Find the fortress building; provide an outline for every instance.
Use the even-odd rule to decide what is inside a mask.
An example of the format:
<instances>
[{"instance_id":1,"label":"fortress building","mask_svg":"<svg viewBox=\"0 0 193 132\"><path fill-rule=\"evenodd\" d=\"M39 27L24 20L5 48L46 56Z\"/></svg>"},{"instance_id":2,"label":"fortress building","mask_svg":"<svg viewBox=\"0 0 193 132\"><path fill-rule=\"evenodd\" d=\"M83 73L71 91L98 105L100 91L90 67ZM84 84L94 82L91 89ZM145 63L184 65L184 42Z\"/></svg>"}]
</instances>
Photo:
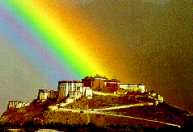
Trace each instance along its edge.
<instances>
[{"instance_id":1,"label":"fortress building","mask_svg":"<svg viewBox=\"0 0 193 132\"><path fill-rule=\"evenodd\" d=\"M57 101L59 107L64 107L65 105L70 103L82 97L86 97L87 99L91 99L93 98L93 94L98 95L114 95L118 96L127 95L131 98L135 98L148 97L148 99L154 99L155 101L155 105L160 104L158 103L163 103L163 97L159 95L154 92L147 92L144 84L124 84L120 83L120 81L116 79L109 79L105 77L97 75L93 77L91 76L87 76L81 80L64 80L58 81L58 84L57 91L45 89L39 89L38 95L37 97L37 101L42 103L46 101ZM12 109L24 107L28 106L29 104L21 102L22 101L9 101L8 105L8 109ZM53 109L57 108L53 105Z\"/></svg>"},{"instance_id":2,"label":"fortress building","mask_svg":"<svg viewBox=\"0 0 193 132\"><path fill-rule=\"evenodd\" d=\"M85 96L90 99L92 98L93 94L93 90L96 91L104 92L109 93L117 93L115 92L119 89L122 89L127 92L139 92L144 93L146 90L144 85L142 84L120 84L120 81L116 79L109 79L103 76L95 75L97 76L87 76L81 80L62 80L58 82L58 87L57 91L52 90L40 89L38 95L38 100L42 101L42 102L48 99L56 99L60 100L67 99L77 99L81 97L81 96Z\"/></svg>"}]
</instances>

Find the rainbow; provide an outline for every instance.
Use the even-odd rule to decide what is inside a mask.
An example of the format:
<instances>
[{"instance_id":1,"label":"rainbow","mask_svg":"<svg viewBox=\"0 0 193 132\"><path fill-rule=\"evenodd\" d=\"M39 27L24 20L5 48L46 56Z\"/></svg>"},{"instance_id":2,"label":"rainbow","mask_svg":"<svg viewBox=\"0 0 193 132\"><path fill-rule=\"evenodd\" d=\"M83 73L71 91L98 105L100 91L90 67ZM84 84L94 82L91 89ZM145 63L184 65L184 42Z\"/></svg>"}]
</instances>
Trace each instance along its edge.
<instances>
[{"instance_id":1,"label":"rainbow","mask_svg":"<svg viewBox=\"0 0 193 132\"><path fill-rule=\"evenodd\" d=\"M12 44L19 52L23 54L27 60L39 70L43 72L51 77L50 79L58 80L66 78L69 79L79 79L87 75L99 74L108 76L110 75L104 67L95 61L96 59L92 54L93 50L96 52L96 49L90 49L86 46L91 45L96 45L101 48L106 44L103 43L104 35L101 35L100 31L96 29L94 24L90 23L84 16L83 13L79 12L72 7L67 5L62 4L58 1L42 0L37 1L29 0L9 0L5 1L0 1L0 34L2 34L13 43ZM97 55L100 57L102 55Z\"/></svg>"}]
</instances>

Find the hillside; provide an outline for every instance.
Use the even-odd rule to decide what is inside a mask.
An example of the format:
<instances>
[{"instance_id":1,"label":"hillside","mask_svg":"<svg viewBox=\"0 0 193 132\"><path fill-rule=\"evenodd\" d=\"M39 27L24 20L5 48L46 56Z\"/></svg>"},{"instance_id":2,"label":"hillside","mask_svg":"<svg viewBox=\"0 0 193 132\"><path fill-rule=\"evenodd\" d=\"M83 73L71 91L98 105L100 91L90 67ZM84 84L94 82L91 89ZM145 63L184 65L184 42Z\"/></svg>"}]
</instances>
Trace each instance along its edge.
<instances>
[{"instance_id":1,"label":"hillside","mask_svg":"<svg viewBox=\"0 0 193 132\"><path fill-rule=\"evenodd\" d=\"M8 124L12 126L16 126L23 127L30 123L30 122L37 125L42 126L46 126L50 124L76 125L85 125L91 123L99 127L105 127L116 124L121 126L128 125L134 126L138 125L150 128L158 128L167 126L178 127L183 127L185 124L189 114L188 112L173 107L164 102L157 105L155 105L151 99L141 98L131 98L127 95L123 96L110 96L94 95L92 99L88 99L84 97L82 97L75 101L65 106L59 106L57 110L50 110L48 106L55 106L61 103L56 100L48 100L44 102L39 102L35 100L28 106L23 108L15 109L10 109L3 113L0 121L4 124Z\"/></svg>"}]
</instances>

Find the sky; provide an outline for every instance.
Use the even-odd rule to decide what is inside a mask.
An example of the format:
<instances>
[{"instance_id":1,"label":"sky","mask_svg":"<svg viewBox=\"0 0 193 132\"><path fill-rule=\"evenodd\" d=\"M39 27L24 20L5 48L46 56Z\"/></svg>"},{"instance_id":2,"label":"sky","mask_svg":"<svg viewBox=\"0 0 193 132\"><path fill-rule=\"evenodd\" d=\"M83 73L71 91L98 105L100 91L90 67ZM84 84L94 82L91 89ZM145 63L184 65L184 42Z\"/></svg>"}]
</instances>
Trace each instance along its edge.
<instances>
[{"instance_id":1,"label":"sky","mask_svg":"<svg viewBox=\"0 0 193 132\"><path fill-rule=\"evenodd\" d=\"M176 105L185 109L193 111L193 61L192 4L190 0L108 0L43 0L39 1L27 0L0 0L0 98L0 113L5 110L8 100L21 100L26 102L36 98L39 88L57 89L57 80L81 79L85 76L99 74L111 78L116 78L126 83L144 83L148 89L152 89L164 97L167 102Z\"/></svg>"}]
</instances>

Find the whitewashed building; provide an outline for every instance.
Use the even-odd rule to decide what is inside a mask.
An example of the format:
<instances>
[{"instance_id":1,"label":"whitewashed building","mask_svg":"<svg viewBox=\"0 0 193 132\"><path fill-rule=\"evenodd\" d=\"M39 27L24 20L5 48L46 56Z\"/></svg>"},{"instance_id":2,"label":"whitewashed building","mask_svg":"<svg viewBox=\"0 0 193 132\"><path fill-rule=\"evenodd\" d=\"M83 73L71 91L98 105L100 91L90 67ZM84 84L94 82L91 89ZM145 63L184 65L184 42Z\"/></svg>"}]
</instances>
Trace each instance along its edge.
<instances>
[{"instance_id":1,"label":"whitewashed building","mask_svg":"<svg viewBox=\"0 0 193 132\"><path fill-rule=\"evenodd\" d=\"M38 98L39 101L46 101L48 99L49 91L45 89L39 89Z\"/></svg>"},{"instance_id":2,"label":"whitewashed building","mask_svg":"<svg viewBox=\"0 0 193 132\"><path fill-rule=\"evenodd\" d=\"M12 109L16 108L20 108L25 107L31 105L29 103L25 103L21 101L9 101L8 104L8 109L10 109L14 108Z\"/></svg>"},{"instance_id":3,"label":"whitewashed building","mask_svg":"<svg viewBox=\"0 0 193 132\"><path fill-rule=\"evenodd\" d=\"M129 92L139 92L143 93L146 92L145 85L141 84L120 84L120 88L121 88L128 91Z\"/></svg>"},{"instance_id":4,"label":"whitewashed building","mask_svg":"<svg viewBox=\"0 0 193 132\"><path fill-rule=\"evenodd\" d=\"M58 90L59 98L61 99L65 97L75 97L79 96L83 94L83 83L80 81L74 80L72 81L66 80L62 81L59 81L58 84Z\"/></svg>"},{"instance_id":5,"label":"whitewashed building","mask_svg":"<svg viewBox=\"0 0 193 132\"><path fill-rule=\"evenodd\" d=\"M85 88L85 95L88 99L92 99L93 95L93 92L91 88L90 87L86 87L88 88Z\"/></svg>"}]
</instances>

